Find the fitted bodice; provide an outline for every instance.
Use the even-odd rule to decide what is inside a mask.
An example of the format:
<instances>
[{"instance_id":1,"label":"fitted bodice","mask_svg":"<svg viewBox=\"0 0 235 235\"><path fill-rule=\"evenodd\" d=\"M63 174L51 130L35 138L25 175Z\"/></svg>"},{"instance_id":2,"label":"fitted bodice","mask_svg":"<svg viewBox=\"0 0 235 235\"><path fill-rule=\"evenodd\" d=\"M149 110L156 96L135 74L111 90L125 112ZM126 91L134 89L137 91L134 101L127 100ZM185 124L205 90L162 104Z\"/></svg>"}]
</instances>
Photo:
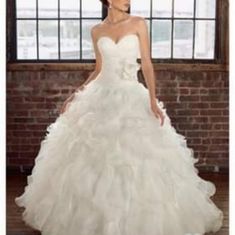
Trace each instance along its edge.
<instances>
[{"instance_id":1,"label":"fitted bodice","mask_svg":"<svg viewBox=\"0 0 235 235\"><path fill-rule=\"evenodd\" d=\"M100 79L105 80L111 81L126 80L130 80L137 81L137 72L140 68L140 64L137 61L137 57L138 59L140 55L139 44L139 39L136 34L132 33L133 34L128 34L122 37L118 42L114 42L114 40L107 36L101 36L98 40L97 45L99 50L101 54L102 62L102 66L100 75Z\"/></svg>"}]
</instances>

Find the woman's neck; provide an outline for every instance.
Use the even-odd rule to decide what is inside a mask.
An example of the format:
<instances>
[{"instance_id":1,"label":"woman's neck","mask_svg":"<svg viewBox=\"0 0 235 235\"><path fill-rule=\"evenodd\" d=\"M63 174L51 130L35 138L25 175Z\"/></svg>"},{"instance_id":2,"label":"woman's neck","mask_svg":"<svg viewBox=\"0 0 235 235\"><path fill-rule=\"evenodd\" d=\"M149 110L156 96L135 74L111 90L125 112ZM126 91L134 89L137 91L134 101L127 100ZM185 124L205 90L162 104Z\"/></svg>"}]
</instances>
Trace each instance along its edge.
<instances>
[{"instance_id":1,"label":"woman's neck","mask_svg":"<svg viewBox=\"0 0 235 235\"><path fill-rule=\"evenodd\" d=\"M120 21L124 20L124 19L128 18L129 14L124 11L121 10L117 8L112 7L112 8L108 10L108 14L107 17L110 22L114 23L114 24L119 22Z\"/></svg>"}]
</instances>

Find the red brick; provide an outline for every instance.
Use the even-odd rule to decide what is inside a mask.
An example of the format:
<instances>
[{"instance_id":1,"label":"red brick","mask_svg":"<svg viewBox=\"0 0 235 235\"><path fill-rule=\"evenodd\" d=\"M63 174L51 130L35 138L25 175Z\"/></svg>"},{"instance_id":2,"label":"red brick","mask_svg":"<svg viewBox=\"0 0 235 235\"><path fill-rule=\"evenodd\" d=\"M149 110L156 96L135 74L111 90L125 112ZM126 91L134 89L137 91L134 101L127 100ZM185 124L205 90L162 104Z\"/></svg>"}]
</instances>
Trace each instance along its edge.
<instances>
[{"instance_id":1,"label":"red brick","mask_svg":"<svg viewBox=\"0 0 235 235\"><path fill-rule=\"evenodd\" d=\"M213 109L209 109L207 110L200 110L200 115L207 115L211 116L212 115L216 115L221 116L223 111L224 110Z\"/></svg>"},{"instance_id":2,"label":"red brick","mask_svg":"<svg viewBox=\"0 0 235 235\"><path fill-rule=\"evenodd\" d=\"M228 117L220 116L222 117L218 116L220 117L216 116L211 116L210 119L211 122L222 122L223 124L223 122L227 123L228 121Z\"/></svg>"},{"instance_id":3,"label":"red brick","mask_svg":"<svg viewBox=\"0 0 235 235\"><path fill-rule=\"evenodd\" d=\"M181 110L180 109L178 110L177 111L177 115L185 115L186 116L191 115L189 116L195 115L195 116L199 115L199 110L191 109L183 110L185 109Z\"/></svg>"},{"instance_id":4,"label":"red brick","mask_svg":"<svg viewBox=\"0 0 235 235\"><path fill-rule=\"evenodd\" d=\"M216 103L211 103L210 106L212 108L220 108L218 109L228 108L228 103L224 102L218 102Z\"/></svg>"},{"instance_id":5,"label":"red brick","mask_svg":"<svg viewBox=\"0 0 235 235\"><path fill-rule=\"evenodd\" d=\"M28 117L29 115L29 111L27 110L20 111L18 110L12 110L7 112L7 116L13 116L24 117Z\"/></svg>"},{"instance_id":6,"label":"red brick","mask_svg":"<svg viewBox=\"0 0 235 235\"><path fill-rule=\"evenodd\" d=\"M223 97L218 95L214 96L201 96L200 99L202 101L207 101L205 102L209 101L207 102L213 101L211 102L216 101L222 101L223 99Z\"/></svg>"},{"instance_id":7,"label":"red brick","mask_svg":"<svg viewBox=\"0 0 235 235\"><path fill-rule=\"evenodd\" d=\"M187 95L189 94L190 89L186 88L180 88L179 90L180 94Z\"/></svg>"},{"instance_id":8,"label":"red brick","mask_svg":"<svg viewBox=\"0 0 235 235\"><path fill-rule=\"evenodd\" d=\"M201 109L205 109L203 108L208 109L209 108L209 104L207 103L203 103L200 102L196 103L190 103L188 104L188 108Z\"/></svg>"},{"instance_id":9,"label":"red brick","mask_svg":"<svg viewBox=\"0 0 235 235\"><path fill-rule=\"evenodd\" d=\"M214 144L228 144L229 143L229 139L227 138L220 138L216 139L211 139L211 143Z\"/></svg>"},{"instance_id":10,"label":"red brick","mask_svg":"<svg viewBox=\"0 0 235 235\"><path fill-rule=\"evenodd\" d=\"M159 95L159 99L165 102L168 101L177 101L177 96L169 95L168 96L164 95Z\"/></svg>"},{"instance_id":11,"label":"red brick","mask_svg":"<svg viewBox=\"0 0 235 235\"><path fill-rule=\"evenodd\" d=\"M189 118L188 116L188 120L189 122L200 123L208 123L209 119L207 116L203 116L199 117L200 116L196 117L198 116L190 116Z\"/></svg>"},{"instance_id":12,"label":"red brick","mask_svg":"<svg viewBox=\"0 0 235 235\"><path fill-rule=\"evenodd\" d=\"M195 124L188 123L184 124L179 123L181 124L178 125L179 129L190 130L195 130L199 129L200 125L195 123Z\"/></svg>"},{"instance_id":13,"label":"red brick","mask_svg":"<svg viewBox=\"0 0 235 235\"><path fill-rule=\"evenodd\" d=\"M200 92L199 88L195 88L197 89L190 89L190 95L196 95L200 94Z\"/></svg>"},{"instance_id":14,"label":"red brick","mask_svg":"<svg viewBox=\"0 0 235 235\"><path fill-rule=\"evenodd\" d=\"M186 95L187 96L180 96L180 101L185 102L183 101L197 102L199 101L199 96L192 96L194 95L190 96Z\"/></svg>"},{"instance_id":15,"label":"red brick","mask_svg":"<svg viewBox=\"0 0 235 235\"><path fill-rule=\"evenodd\" d=\"M23 99L27 102L37 102L42 103L40 102L45 102L45 97L37 97L31 96L33 97L26 97Z\"/></svg>"},{"instance_id":16,"label":"red brick","mask_svg":"<svg viewBox=\"0 0 235 235\"><path fill-rule=\"evenodd\" d=\"M214 130L221 130L219 129L224 130L229 130L229 124L227 123L228 124L221 123L219 124L214 124Z\"/></svg>"},{"instance_id":17,"label":"red brick","mask_svg":"<svg viewBox=\"0 0 235 235\"><path fill-rule=\"evenodd\" d=\"M187 143L191 145L197 144L201 144L202 142L203 141L199 138L189 138L191 139L187 139Z\"/></svg>"},{"instance_id":18,"label":"red brick","mask_svg":"<svg viewBox=\"0 0 235 235\"><path fill-rule=\"evenodd\" d=\"M188 131L187 133L187 137L207 137L208 136L208 132L204 131Z\"/></svg>"},{"instance_id":19,"label":"red brick","mask_svg":"<svg viewBox=\"0 0 235 235\"><path fill-rule=\"evenodd\" d=\"M209 146L209 151L227 151L228 149L228 145L224 144L215 144L217 145L213 145Z\"/></svg>"},{"instance_id":20,"label":"red brick","mask_svg":"<svg viewBox=\"0 0 235 235\"><path fill-rule=\"evenodd\" d=\"M33 118L28 118L23 117L19 118L14 118L14 122L17 123L33 123L35 119Z\"/></svg>"},{"instance_id":21,"label":"red brick","mask_svg":"<svg viewBox=\"0 0 235 235\"><path fill-rule=\"evenodd\" d=\"M200 123L200 128L203 130L211 130L213 128L213 124L207 123L202 123L201 125Z\"/></svg>"}]
</instances>

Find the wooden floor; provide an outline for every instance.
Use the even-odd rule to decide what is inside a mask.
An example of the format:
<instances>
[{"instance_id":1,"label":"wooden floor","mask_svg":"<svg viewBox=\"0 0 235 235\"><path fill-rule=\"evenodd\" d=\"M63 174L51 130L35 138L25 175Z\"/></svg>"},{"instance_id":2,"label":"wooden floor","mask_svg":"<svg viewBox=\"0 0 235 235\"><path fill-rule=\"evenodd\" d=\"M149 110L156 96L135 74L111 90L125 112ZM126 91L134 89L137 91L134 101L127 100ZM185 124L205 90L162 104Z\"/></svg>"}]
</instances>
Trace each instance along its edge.
<instances>
[{"instance_id":1,"label":"wooden floor","mask_svg":"<svg viewBox=\"0 0 235 235\"><path fill-rule=\"evenodd\" d=\"M21 214L23 209L16 206L14 202L14 198L22 193L26 184L26 175L21 175L9 174L7 177L7 216L7 235L40 235L40 232L36 231L25 225L21 218ZM217 205L217 206L223 210L225 218L224 220L224 224L222 228L219 232L207 234L208 235L229 235L228 218L228 200L229 196L228 192L229 188L228 180L228 174L206 173L200 173L199 175L205 179L205 180L209 180L215 183L217 189L216 194L211 198ZM168 235L174 235L173 233Z\"/></svg>"}]
</instances>

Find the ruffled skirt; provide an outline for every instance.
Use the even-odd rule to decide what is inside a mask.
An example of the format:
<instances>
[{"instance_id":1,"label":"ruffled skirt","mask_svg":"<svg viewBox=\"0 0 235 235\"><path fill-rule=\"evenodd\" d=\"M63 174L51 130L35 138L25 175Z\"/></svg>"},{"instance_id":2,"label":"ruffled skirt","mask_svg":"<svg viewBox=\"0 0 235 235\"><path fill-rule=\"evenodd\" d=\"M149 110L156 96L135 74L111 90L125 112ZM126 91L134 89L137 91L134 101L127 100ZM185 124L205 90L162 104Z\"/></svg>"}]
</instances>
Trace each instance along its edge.
<instances>
[{"instance_id":1,"label":"ruffled skirt","mask_svg":"<svg viewBox=\"0 0 235 235\"><path fill-rule=\"evenodd\" d=\"M193 150L188 147L184 136L176 132L164 107L163 103L156 98L156 103L160 106L166 117L164 125L160 127L160 121L154 115L150 108L150 102L148 90L139 82L127 81L105 85L98 79L89 83L83 91L77 92L67 111L59 116L56 121L48 126L47 134L43 140L31 174L27 178L27 185L23 194L14 199L18 206L25 207L22 217L26 224L34 228L42 231L42 235L171 235L197 235L212 231L216 232L222 227L223 213L212 201L210 197L215 194L216 189L214 184L199 177L197 168L193 165L199 160L194 157Z\"/></svg>"}]
</instances>

